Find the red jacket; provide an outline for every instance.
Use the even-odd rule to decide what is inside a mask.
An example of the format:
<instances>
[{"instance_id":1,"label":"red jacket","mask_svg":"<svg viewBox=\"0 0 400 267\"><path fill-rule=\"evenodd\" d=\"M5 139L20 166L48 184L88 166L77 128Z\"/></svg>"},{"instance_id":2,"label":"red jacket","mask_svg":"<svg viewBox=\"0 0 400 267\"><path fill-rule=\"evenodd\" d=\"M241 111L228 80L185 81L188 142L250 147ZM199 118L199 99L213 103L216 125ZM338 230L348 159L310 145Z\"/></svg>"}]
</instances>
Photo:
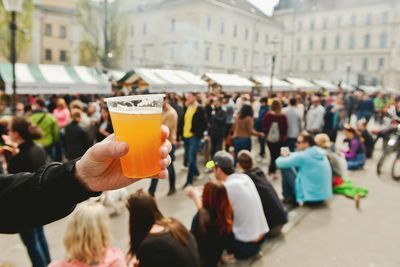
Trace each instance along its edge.
<instances>
[{"instance_id":1,"label":"red jacket","mask_svg":"<svg viewBox=\"0 0 400 267\"><path fill-rule=\"evenodd\" d=\"M287 119L286 115L282 114L278 115L269 112L264 116L263 123L263 129L266 137L267 137L271 126L273 122L278 122L280 135L280 141L283 142L287 139L287 132L288 126Z\"/></svg>"}]
</instances>

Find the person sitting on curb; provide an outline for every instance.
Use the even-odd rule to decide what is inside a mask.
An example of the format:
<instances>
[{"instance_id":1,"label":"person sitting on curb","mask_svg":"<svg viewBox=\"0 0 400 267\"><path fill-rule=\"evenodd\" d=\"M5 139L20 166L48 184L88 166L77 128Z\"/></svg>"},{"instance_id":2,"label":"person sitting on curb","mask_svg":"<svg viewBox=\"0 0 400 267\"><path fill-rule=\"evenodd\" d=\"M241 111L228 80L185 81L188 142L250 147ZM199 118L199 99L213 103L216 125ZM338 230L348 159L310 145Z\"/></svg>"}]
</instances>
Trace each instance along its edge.
<instances>
[{"instance_id":1,"label":"person sitting on curb","mask_svg":"<svg viewBox=\"0 0 400 267\"><path fill-rule=\"evenodd\" d=\"M365 165L366 159L366 151L365 147L363 143L363 140L359 132L349 125L345 125L344 128L344 134L349 145L349 149L345 151L341 151L343 152L347 162L348 168L350 170L354 170L361 169Z\"/></svg>"},{"instance_id":2,"label":"person sitting on curb","mask_svg":"<svg viewBox=\"0 0 400 267\"><path fill-rule=\"evenodd\" d=\"M306 202L310 204L315 203L320 203L328 199L332 196L332 171L325 152L316 146L314 139L312 136L306 133L303 133L298 136L296 144L297 148L297 152L291 153L285 150L281 150L281 155L276 161L277 166L281 169L283 190L284 195L292 197L291 201L296 201L299 205Z\"/></svg>"},{"instance_id":3,"label":"person sitting on curb","mask_svg":"<svg viewBox=\"0 0 400 267\"><path fill-rule=\"evenodd\" d=\"M275 190L271 184L268 180L264 172L259 168L255 166L255 161L253 157L250 152L246 150L241 150L238 155L238 167L242 170L244 174L248 175L254 183L256 187L262 203L265 216L269 226L270 230L267 237L275 237L281 234L282 226L288 222L288 215L287 211L285 207L279 198Z\"/></svg>"},{"instance_id":4,"label":"person sitting on curb","mask_svg":"<svg viewBox=\"0 0 400 267\"><path fill-rule=\"evenodd\" d=\"M220 151L215 154L213 161L207 162L206 167L210 169L214 169L214 173L217 180L221 181L224 185L228 193L229 200L231 201L234 216L233 219L233 240L230 246L230 250L237 259L247 259L257 255L261 251L261 246L269 229L264 213L261 200L258 194L256 187L250 177L242 173L235 173L234 164L234 159L232 155L225 151Z\"/></svg>"}]
</instances>

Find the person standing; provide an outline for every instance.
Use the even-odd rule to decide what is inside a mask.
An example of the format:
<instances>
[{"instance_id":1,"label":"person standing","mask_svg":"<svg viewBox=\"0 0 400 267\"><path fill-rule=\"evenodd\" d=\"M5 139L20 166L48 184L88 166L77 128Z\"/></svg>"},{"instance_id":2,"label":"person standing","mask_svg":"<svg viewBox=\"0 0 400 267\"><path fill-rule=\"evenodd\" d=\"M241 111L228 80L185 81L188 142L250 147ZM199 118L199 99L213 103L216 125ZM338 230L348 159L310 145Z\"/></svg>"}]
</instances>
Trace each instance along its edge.
<instances>
[{"instance_id":1,"label":"person standing","mask_svg":"<svg viewBox=\"0 0 400 267\"><path fill-rule=\"evenodd\" d=\"M187 108L184 115L184 127L183 132L185 153L186 153L189 166L187 177L187 180L184 186L185 187L193 184L194 177L200 175L197 165L197 153L201 139L204 137L204 133L207 128L207 124L206 115L203 107L198 104L195 93L186 93L186 100Z\"/></svg>"},{"instance_id":2,"label":"person standing","mask_svg":"<svg viewBox=\"0 0 400 267\"><path fill-rule=\"evenodd\" d=\"M302 129L302 118L297 108L297 99L292 97L289 101L289 106L285 108L283 112L284 112L287 118L288 125L287 136L287 146L289 147L290 151L294 152L296 147L296 143L298 135L301 133Z\"/></svg>"},{"instance_id":3,"label":"person standing","mask_svg":"<svg viewBox=\"0 0 400 267\"><path fill-rule=\"evenodd\" d=\"M104 107L101 107L101 113L100 111L101 117L98 130L96 140L97 138L97 142L100 142L110 135L114 132L113 128L109 111L107 107L106 106L102 106Z\"/></svg>"},{"instance_id":4,"label":"person standing","mask_svg":"<svg viewBox=\"0 0 400 267\"><path fill-rule=\"evenodd\" d=\"M176 111L169 103L168 98L164 98L163 107L162 120L162 124L166 126L170 129L170 134L168 138L172 146L172 149L169 155L170 155L171 159L171 163L168 168L169 180L169 187L168 196L173 195L176 191L175 183L176 179L176 175L173 163L175 159L175 155L177 140L177 135L178 115ZM150 195L154 196L159 179L152 179L151 184L149 190Z\"/></svg>"},{"instance_id":5,"label":"person standing","mask_svg":"<svg viewBox=\"0 0 400 267\"><path fill-rule=\"evenodd\" d=\"M260 105L259 109L258 116L255 120L255 130L259 132L262 132L263 130L263 120L265 116L269 109L268 102L268 98L266 97L262 97L260 100ZM262 137L258 137L258 139L260 147L259 157L261 161L265 156L265 136Z\"/></svg>"},{"instance_id":6,"label":"person standing","mask_svg":"<svg viewBox=\"0 0 400 267\"><path fill-rule=\"evenodd\" d=\"M226 120L227 116L225 111L222 108L220 99L216 98L214 101L214 108L211 114L210 121L210 127L208 131L209 136L211 140L211 148L210 157L212 158L216 152L222 149L223 141L224 137L224 133L226 126Z\"/></svg>"},{"instance_id":7,"label":"person standing","mask_svg":"<svg viewBox=\"0 0 400 267\"><path fill-rule=\"evenodd\" d=\"M18 145L19 152L11 157L8 164L8 173L13 174L21 172L36 172L41 167L46 164L46 153L44 149L33 142L33 140L41 139L42 135L41 131L37 126L33 126L28 120L22 117L13 117L9 130L9 134L11 141ZM46 267L51 261L47 242L44 231L42 226L34 228L25 230L19 233L20 236L26 248L33 266L36 267Z\"/></svg>"},{"instance_id":8,"label":"person standing","mask_svg":"<svg viewBox=\"0 0 400 267\"><path fill-rule=\"evenodd\" d=\"M89 137L87 133L80 125L82 117L81 111L78 109L73 109L72 112L72 122L68 124L65 128L64 147L65 155L68 160L72 160L80 157L90 148L91 144Z\"/></svg>"},{"instance_id":9,"label":"person standing","mask_svg":"<svg viewBox=\"0 0 400 267\"><path fill-rule=\"evenodd\" d=\"M271 155L271 159L269 167L269 174L272 174L274 179L278 178L277 177L275 160L279 157L280 149L284 144L287 138L288 124L287 118L285 114L282 114L282 108L280 100L273 100L270 110L264 118L263 125L264 130L268 147Z\"/></svg>"},{"instance_id":10,"label":"person standing","mask_svg":"<svg viewBox=\"0 0 400 267\"><path fill-rule=\"evenodd\" d=\"M312 104L307 112L306 117L306 130L310 133L315 135L316 134L321 133L324 125L324 117L325 111L324 107L320 104L320 98L317 96L313 96L311 100Z\"/></svg>"},{"instance_id":11,"label":"person standing","mask_svg":"<svg viewBox=\"0 0 400 267\"><path fill-rule=\"evenodd\" d=\"M227 117L226 118L226 124L224 132L225 144L225 150L229 152L229 148L233 145L229 142L228 142L232 134L232 128L234 120L234 116L235 110L234 111L235 104L230 95L225 95L223 99L224 99L224 103L223 108L226 113Z\"/></svg>"},{"instance_id":12,"label":"person standing","mask_svg":"<svg viewBox=\"0 0 400 267\"><path fill-rule=\"evenodd\" d=\"M45 101L41 98L36 98L34 106L34 110L30 118L33 124L37 125L42 131L43 135L41 139L37 140L37 144L38 143L43 146L45 150L49 157L55 160L54 146L58 142L59 138L59 128L55 117L46 111Z\"/></svg>"},{"instance_id":13,"label":"person standing","mask_svg":"<svg viewBox=\"0 0 400 267\"><path fill-rule=\"evenodd\" d=\"M326 109L324 117L324 123L323 132L327 134L332 142L334 143L336 142L337 134L341 124L341 114L344 108L343 105L341 98L335 98L335 102L327 106Z\"/></svg>"},{"instance_id":14,"label":"person standing","mask_svg":"<svg viewBox=\"0 0 400 267\"><path fill-rule=\"evenodd\" d=\"M63 152L62 154L63 141L65 134L65 128L68 124L70 121L70 112L64 99L62 98L58 98L56 108L54 109L52 113L55 118L56 118L58 126L60 130L60 136L58 141L55 145L55 160L59 162L62 161Z\"/></svg>"}]
</instances>

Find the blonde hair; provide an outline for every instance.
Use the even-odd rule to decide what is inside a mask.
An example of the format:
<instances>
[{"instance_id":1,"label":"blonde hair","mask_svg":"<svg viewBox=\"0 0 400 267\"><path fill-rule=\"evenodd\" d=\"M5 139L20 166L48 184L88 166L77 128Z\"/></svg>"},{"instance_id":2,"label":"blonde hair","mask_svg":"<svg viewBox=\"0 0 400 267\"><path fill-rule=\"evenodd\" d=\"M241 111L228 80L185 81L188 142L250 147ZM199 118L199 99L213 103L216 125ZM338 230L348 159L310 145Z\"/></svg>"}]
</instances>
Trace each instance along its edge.
<instances>
[{"instance_id":1,"label":"blonde hair","mask_svg":"<svg viewBox=\"0 0 400 267\"><path fill-rule=\"evenodd\" d=\"M100 261L104 256L106 250L110 243L110 233L108 225L108 216L104 207L100 203L86 202L78 206L75 211L67 226L66 233L64 237L64 243L69 259L74 259L87 264Z\"/></svg>"},{"instance_id":2,"label":"blonde hair","mask_svg":"<svg viewBox=\"0 0 400 267\"><path fill-rule=\"evenodd\" d=\"M63 98L59 98L57 101L57 107L62 106L63 109L67 108L67 106L66 102Z\"/></svg>"}]
</instances>

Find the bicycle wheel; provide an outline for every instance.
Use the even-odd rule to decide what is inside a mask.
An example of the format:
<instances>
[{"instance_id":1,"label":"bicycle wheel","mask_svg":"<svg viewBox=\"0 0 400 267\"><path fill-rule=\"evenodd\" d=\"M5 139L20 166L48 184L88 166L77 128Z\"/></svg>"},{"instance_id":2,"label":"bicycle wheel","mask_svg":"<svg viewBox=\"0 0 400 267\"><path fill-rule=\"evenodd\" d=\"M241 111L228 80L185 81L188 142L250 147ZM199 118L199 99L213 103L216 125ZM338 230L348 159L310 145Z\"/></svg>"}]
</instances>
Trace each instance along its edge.
<instances>
[{"instance_id":1,"label":"bicycle wheel","mask_svg":"<svg viewBox=\"0 0 400 267\"><path fill-rule=\"evenodd\" d=\"M393 163L392 168L391 175L392 173L392 178L397 181L399 181L400 179L400 153L397 153L397 154Z\"/></svg>"}]
</instances>

